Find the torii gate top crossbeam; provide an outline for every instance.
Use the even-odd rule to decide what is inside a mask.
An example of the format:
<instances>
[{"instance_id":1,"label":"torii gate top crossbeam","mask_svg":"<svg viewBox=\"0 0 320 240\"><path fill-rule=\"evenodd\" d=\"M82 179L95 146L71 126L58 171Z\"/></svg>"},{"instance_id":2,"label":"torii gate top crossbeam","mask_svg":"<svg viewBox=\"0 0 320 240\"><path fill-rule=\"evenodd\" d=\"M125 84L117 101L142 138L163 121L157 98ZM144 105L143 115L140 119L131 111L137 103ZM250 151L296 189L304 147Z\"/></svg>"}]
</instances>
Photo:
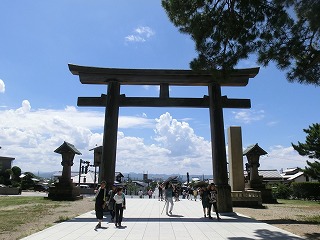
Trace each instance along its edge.
<instances>
[{"instance_id":1,"label":"torii gate top crossbeam","mask_svg":"<svg viewBox=\"0 0 320 240\"><path fill-rule=\"evenodd\" d=\"M226 78L221 70L217 70L212 73L205 71L179 70L157 69L130 69L108 68L104 68L81 66L70 64L68 64L70 72L75 75L79 75L80 81L83 84L103 84L107 85L111 81L117 81L122 85L153 85L166 84L173 85L196 86L207 86L211 83L217 83L221 86L245 86L248 84L249 78L253 78L259 73L259 68L237 69L228 72L228 76Z\"/></svg>"}]
</instances>

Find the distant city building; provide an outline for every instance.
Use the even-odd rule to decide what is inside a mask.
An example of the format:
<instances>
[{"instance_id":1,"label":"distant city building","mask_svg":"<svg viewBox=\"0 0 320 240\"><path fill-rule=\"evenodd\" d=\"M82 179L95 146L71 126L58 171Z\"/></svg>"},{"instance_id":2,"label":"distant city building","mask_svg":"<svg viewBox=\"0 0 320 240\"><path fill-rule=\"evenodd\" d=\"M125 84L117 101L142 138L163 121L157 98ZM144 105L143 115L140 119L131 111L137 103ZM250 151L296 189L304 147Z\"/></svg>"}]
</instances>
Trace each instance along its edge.
<instances>
[{"instance_id":1,"label":"distant city building","mask_svg":"<svg viewBox=\"0 0 320 240\"><path fill-rule=\"evenodd\" d=\"M80 185L86 185L92 188L97 184L99 183L97 181L95 184L94 179L95 181L94 174L95 174L94 171L90 171L90 170L86 173L81 173L80 178ZM71 172L71 177L72 181L75 185L79 185L79 172ZM121 172L116 172L115 175L115 184L121 184L123 181L124 176L123 175ZM53 176L55 181L57 181L60 176L61 178L62 172L60 171L58 172L56 172ZM98 179L99 173L96 173L96 180Z\"/></svg>"},{"instance_id":2,"label":"distant city building","mask_svg":"<svg viewBox=\"0 0 320 240\"><path fill-rule=\"evenodd\" d=\"M281 175L284 179L285 182L310 182L317 181L305 175L304 174L302 170L297 167L293 168L288 168L282 171Z\"/></svg>"},{"instance_id":3,"label":"distant city building","mask_svg":"<svg viewBox=\"0 0 320 240\"><path fill-rule=\"evenodd\" d=\"M284 180L284 179L281 175L278 170L274 169L272 170L258 170L258 174L261 179L262 177L262 181L265 185L266 184L282 183ZM244 171L244 176L247 181L248 178L248 172L246 171Z\"/></svg>"}]
</instances>

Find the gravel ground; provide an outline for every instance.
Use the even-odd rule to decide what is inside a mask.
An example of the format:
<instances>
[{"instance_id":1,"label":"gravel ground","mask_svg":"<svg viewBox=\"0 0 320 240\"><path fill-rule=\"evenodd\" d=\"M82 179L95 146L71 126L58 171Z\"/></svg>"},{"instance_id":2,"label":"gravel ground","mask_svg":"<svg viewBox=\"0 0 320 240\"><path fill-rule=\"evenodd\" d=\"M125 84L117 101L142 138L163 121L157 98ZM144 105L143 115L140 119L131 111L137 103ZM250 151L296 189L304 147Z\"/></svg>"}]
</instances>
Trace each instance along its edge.
<instances>
[{"instance_id":1,"label":"gravel ground","mask_svg":"<svg viewBox=\"0 0 320 240\"><path fill-rule=\"evenodd\" d=\"M314 240L320 239L320 229L319 224L316 224L303 220L304 217L320 216L320 206L316 206L311 208L299 207L290 205L290 206L283 204L265 204L263 209L241 208L234 208L235 212L245 215L260 221L265 222L303 237ZM87 212L94 209L93 197L86 197L82 200L71 202L67 202L61 206L50 211L49 214L42 217L35 221L24 224L19 227L19 231L15 231L0 235L0 240L16 240L39 231L52 225L56 224L63 219L69 219Z\"/></svg>"},{"instance_id":2,"label":"gravel ground","mask_svg":"<svg viewBox=\"0 0 320 240\"><path fill-rule=\"evenodd\" d=\"M290 205L282 204L264 204L264 208L260 209L246 208L232 208L236 212L248 216L252 218L275 226L282 229L286 230L295 234L307 238L305 239L320 240L320 225L312 222L309 219L312 217L320 217L320 206L307 207Z\"/></svg>"}]
</instances>

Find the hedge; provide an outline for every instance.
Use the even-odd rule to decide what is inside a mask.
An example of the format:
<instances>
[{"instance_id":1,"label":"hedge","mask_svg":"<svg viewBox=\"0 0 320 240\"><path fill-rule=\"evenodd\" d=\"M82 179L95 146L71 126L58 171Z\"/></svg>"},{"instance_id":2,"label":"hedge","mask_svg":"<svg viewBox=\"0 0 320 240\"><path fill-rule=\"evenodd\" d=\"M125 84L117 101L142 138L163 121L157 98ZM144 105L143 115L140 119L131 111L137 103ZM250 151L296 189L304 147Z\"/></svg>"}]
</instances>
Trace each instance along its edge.
<instances>
[{"instance_id":1,"label":"hedge","mask_svg":"<svg viewBox=\"0 0 320 240\"><path fill-rule=\"evenodd\" d=\"M295 182L291 184L292 191L293 191L292 195L294 198L303 199L308 199L319 200L320 198L320 182Z\"/></svg>"}]
</instances>

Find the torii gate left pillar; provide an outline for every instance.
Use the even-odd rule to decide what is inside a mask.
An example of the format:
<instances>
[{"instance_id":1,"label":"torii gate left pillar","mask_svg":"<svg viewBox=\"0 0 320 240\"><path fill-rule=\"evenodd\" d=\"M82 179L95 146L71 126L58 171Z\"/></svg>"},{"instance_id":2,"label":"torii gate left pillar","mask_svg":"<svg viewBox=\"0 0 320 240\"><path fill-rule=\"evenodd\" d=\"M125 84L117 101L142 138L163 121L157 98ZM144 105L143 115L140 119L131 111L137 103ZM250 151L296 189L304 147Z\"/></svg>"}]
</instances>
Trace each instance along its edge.
<instances>
[{"instance_id":1,"label":"torii gate left pillar","mask_svg":"<svg viewBox=\"0 0 320 240\"><path fill-rule=\"evenodd\" d=\"M116 158L117 140L118 121L119 115L119 106L120 86L119 82L115 81L111 81L108 85L107 95L106 99L105 118L104 130L102 158L101 165L99 173L99 180L105 180L107 184L107 187L109 190L114 183L115 175Z\"/></svg>"}]
</instances>

